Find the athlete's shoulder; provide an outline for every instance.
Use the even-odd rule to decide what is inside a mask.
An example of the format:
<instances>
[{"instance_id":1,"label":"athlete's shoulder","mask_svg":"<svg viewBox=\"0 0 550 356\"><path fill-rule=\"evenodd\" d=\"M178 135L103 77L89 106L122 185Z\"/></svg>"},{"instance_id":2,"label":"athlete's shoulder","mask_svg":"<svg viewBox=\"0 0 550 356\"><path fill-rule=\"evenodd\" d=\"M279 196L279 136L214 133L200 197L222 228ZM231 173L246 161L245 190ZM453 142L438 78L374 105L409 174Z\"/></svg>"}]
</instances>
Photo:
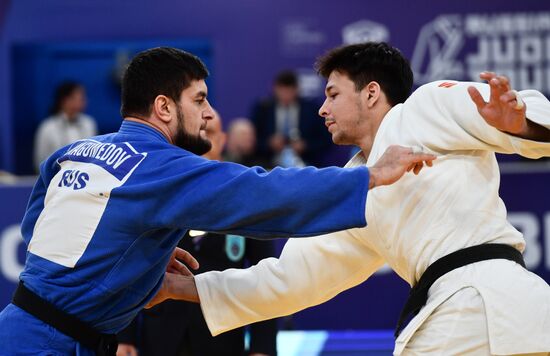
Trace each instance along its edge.
<instances>
[{"instance_id":1,"label":"athlete's shoulder","mask_svg":"<svg viewBox=\"0 0 550 356\"><path fill-rule=\"evenodd\" d=\"M427 83L420 86L414 91L413 95L419 96L424 95L429 95L430 93L443 92L441 93L448 92L452 88L457 86L461 84L461 82L452 80L440 80L436 81Z\"/></svg>"},{"instance_id":2,"label":"athlete's shoulder","mask_svg":"<svg viewBox=\"0 0 550 356\"><path fill-rule=\"evenodd\" d=\"M468 81L444 80L440 80L425 84L419 87L415 92L425 93L430 92L444 94L453 93L457 91L461 91L470 86L474 86L482 88L489 86L485 83Z\"/></svg>"},{"instance_id":3,"label":"athlete's shoulder","mask_svg":"<svg viewBox=\"0 0 550 356\"><path fill-rule=\"evenodd\" d=\"M445 98L449 98L449 100L454 100L452 98L457 95L461 96L467 93L467 87L471 85L484 85L481 83L466 82L453 80L441 80L427 83L417 88L406 101L407 104L416 103L422 105L429 105L430 101L436 104L446 100Z\"/></svg>"}]
</instances>

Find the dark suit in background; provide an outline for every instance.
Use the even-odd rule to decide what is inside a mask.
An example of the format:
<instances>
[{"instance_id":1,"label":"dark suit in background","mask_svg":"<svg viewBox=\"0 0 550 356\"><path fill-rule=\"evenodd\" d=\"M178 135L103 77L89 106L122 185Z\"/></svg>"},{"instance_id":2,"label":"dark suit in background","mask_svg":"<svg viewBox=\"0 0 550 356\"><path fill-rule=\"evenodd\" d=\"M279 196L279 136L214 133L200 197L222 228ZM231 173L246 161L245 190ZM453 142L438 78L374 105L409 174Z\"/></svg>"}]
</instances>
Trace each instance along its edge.
<instances>
[{"instance_id":1,"label":"dark suit in background","mask_svg":"<svg viewBox=\"0 0 550 356\"><path fill-rule=\"evenodd\" d=\"M301 98L296 100L296 106L298 110L298 120L299 138L304 142L305 146L304 151L299 155L306 165L322 166L323 157L330 148L331 142L331 137L326 128L323 120L319 117L318 112L319 105L312 101ZM270 146L270 140L273 135L277 133L276 112L277 102L275 98L268 98L255 104L252 110L251 119L256 129L258 148L258 153L261 158L272 163L276 155Z\"/></svg>"},{"instance_id":2,"label":"dark suit in background","mask_svg":"<svg viewBox=\"0 0 550 356\"><path fill-rule=\"evenodd\" d=\"M167 301L149 310L144 310L129 327L118 335L119 343L131 344L137 346L141 355L148 356L171 356L182 355L205 356L240 356L245 355L244 349L245 345L244 328L233 330L215 337L211 336L201 312L200 305L192 303L177 301ZM273 256L274 247L272 242L249 239L233 235L206 234L200 235L200 232L192 231L186 234L179 244L180 247L192 253L200 263L200 269L194 273L199 273L212 270L223 270L229 268L242 268L250 264L255 264L264 258ZM249 353L262 353L270 355L276 355L276 345L277 323L276 319L250 325L250 348Z\"/></svg>"},{"instance_id":3,"label":"dark suit in background","mask_svg":"<svg viewBox=\"0 0 550 356\"><path fill-rule=\"evenodd\" d=\"M256 129L258 153L265 161L272 162L273 165L290 166L312 165L321 166L324 161L323 157L331 147L331 137L325 127L323 120L318 114L319 105L312 101L299 97L299 88L297 75L292 71L286 70L279 73L274 80L273 91L273 96L258 102L252 107L251 119Z\"/></svg>"}]
</instances>

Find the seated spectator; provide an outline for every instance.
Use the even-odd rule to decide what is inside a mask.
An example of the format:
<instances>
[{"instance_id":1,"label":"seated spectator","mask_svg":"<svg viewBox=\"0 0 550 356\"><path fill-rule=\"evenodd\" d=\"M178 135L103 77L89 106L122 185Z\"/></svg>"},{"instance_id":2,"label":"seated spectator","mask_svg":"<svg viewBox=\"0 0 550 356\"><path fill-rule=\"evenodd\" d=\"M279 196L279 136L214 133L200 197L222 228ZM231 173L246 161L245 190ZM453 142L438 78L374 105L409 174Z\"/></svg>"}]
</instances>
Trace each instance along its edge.
<instances>
[{"instance_id":1,"label":"seated spectator","mask_svg":"<svg viewBox=\"0 0 550 356\"><path fill-rule=\"evenodd\" d=\"M250 325L250 348L245 354L245 328L239 328L215 337L211 337L199 304L176 301L167 301L149 310L144 310L129 327L118 334L119 345L116 356L138 355L143 356L245 356L276 356L277 320L273 319ZM257 263L262 259L273 256L274 252L273 242L247 239L241 236L216 234L192 230L187 232L179 243L180 247L192 253L200 263L200 268L195 273L232 268L240 268ZM215 117L207 123L206 132L212 144L212 149L203 157L214 160L221 160L226 136L222 129L222 124L217 112Z\"/></svg>"},{"instance_id":2,"label":"seated spectator","mask_svg":"<svg viewBox=\"0 0 550 356\"><path fill-rule=\"evenodd\" d=\"M270 167L269 162L260 159L256 151L256 134L255 129L251 121L246 118L237 118L231 122L228 129L227 142L224 153L224 160L239 163L248 166L257 166Z\"/></svg>"},{"instance_id":3,"label":"seated spectator","mask_svg":"<svg viewBox=\"0 0 550 356\"><path fill-rule=\"evenodd\" d=\"M60 85L56 91L54 104L51 110L51 115L40 124L35 137L34 148L34 165L37 172L39 168L40 163L58 149L75 141L97 135L97 129L96 124L93 118L83 113L86 106L86 96L84 87L80 84L75 82L65 82Z\"/></svg>"},{"instance_id":4,"label":"seated spectator","mask_svg":"<svg viewBox=\"0 0 550 356\"><path fill-rule=\"evenodd\" d=\"M318 114L318 105L299 96L298 80L296 74L291 71L282 71L275 79L273 89L273 96L256 103L253 108L251 118L256 130L258 141L258 152L262 158L280 166L320 165L323 156L329 148L331 140L322 120Z\"/></svg>"}]
</instances>

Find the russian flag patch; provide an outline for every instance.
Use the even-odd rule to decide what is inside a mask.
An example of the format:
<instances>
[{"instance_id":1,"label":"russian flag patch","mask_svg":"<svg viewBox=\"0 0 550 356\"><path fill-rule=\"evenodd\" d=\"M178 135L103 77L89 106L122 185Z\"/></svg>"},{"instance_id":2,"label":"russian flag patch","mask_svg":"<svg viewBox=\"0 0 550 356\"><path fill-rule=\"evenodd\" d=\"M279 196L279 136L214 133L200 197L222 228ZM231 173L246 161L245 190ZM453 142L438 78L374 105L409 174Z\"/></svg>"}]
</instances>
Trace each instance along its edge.
<instances>
[{"instance_id":1,"label":"russian flag patch","mask_svg":"<svg viewBox=\"0 0 550 356\"><path fill-rule=\"evenodd\" d=\"M457 82L443 82L439 84L438 87L449 88L457 84Z\"/></svg>"}]
</instances>

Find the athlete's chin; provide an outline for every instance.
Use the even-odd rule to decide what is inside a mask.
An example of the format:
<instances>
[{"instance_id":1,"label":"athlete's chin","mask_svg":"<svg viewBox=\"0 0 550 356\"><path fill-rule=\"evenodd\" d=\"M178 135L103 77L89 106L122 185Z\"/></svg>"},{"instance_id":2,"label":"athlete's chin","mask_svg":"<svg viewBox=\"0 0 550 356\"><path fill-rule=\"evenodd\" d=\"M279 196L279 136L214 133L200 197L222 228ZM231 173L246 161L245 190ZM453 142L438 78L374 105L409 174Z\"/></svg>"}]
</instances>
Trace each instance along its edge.
<instances>
[{"instance_id":1,"label":"athlete's chin","mask_svg":"<svg viewBox=\"0 0 550 356\"><path fill-rule=\"evenodd\" d=\"M202 155L201 156L207 153L211 150L212 146L212 144L210 140L206 139L200 141L200 144L197 145L192 152L198 155Z\"/></svg>"},{"instance_id":2,"label":"athlete's chin","mask_svg":"<svg viewBox=\"0 0 550 356\"><path fill-rule=\"evenodd\" d=\"M334 133L332 136L332 140L334 144L344 146L356 145L357 144L356 141L354 141L348 136L341 134L343 133L337 134L339 133Z\"/></svg>"},{"instance_id":3,"label":"athlete's chin","mask_svg":"<svg viewBox=\"0 0 550 356\"><path fill-rule=\"evenodd\" d=\"M347 144L344 136L342 135L338 132L334 132L333 134L332 132L332 139L333 143L339 145L343 145Z\"/></svg>"}]
</instances>

